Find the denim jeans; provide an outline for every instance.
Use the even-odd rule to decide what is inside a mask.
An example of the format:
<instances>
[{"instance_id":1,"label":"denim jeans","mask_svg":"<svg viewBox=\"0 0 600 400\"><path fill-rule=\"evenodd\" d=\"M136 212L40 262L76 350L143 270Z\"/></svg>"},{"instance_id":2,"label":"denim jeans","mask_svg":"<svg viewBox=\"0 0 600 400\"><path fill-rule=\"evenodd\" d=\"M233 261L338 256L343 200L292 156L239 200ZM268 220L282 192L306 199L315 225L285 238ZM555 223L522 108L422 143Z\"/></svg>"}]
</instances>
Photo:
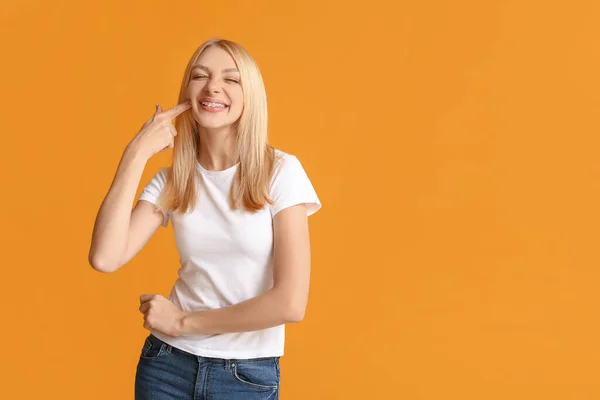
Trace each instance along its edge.
<instances>
[{"instance_id":1,"label":"denim jeans","mask_svg":"<svg viewBox=\"0 0 600 400\"><path fill-rule=\"evenodd\" d=\"M176 400L180 399L195 400L277 400L279 396L280 370L278 357L268 357L249 359L225 359L198 356L171 346L151 334L145 340L138 362L135 379L135 400Z\"/></svg>"}]
</instances>

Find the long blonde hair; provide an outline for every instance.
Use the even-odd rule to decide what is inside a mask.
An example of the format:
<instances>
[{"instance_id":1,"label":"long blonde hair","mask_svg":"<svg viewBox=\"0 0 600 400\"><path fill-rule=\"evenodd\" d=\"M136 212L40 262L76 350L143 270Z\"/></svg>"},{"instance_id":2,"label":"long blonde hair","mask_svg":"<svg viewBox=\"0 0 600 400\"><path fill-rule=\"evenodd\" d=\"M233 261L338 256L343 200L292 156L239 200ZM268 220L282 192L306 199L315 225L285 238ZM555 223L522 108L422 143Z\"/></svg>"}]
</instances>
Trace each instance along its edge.
<instances>
[{"instance_id":1,"label":"long blonde hair","mask_svg":"<svg viewBox=\"0 0 600 400\"><path fill-rule=\"evenodd\" d=\"M192 67L203 52L211 46L220 47L229 53L239 68L243 95L243 110L239 119L235 122L236 140L234 159L240 160L229 196L231 207L236 210L240 205L246 210L253 212L263 209L266 203L274 204L269 195L271 178L274 172L276 150L268 143L267 130L267 104L266 93L262 77L256 63L246 50L238 43L224 39L212 38L201 44L190 59L185 70L179 94L179 104L185 101L185 91L189 83ZM185 212L195 207L197 198L196 175L200 141L196 127L196 123L189 109L178 116L175 123L177 134L174 141L172 166L167 169L167 181L159 199L158 206L162 211Z\"/></svg>"}]
</instances>

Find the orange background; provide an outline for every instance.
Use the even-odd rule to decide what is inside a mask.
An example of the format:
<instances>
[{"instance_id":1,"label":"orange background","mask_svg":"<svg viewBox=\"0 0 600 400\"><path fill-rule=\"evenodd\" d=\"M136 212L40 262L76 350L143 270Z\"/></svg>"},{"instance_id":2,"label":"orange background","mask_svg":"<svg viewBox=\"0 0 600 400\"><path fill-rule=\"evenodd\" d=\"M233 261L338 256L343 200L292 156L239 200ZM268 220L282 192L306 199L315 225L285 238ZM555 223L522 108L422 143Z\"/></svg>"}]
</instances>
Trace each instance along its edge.
<instances>
[{"instance_id":1,"label":"orange background","mask_svg":"<svg viewBox=\"0 0 600 400\"><path fill-rule=\"evenodd\" d=\"M185 64L199 43L215 35L242 43L257 60L268 91L271 144L300 157L324 205L310 220L313 262L308 310L304 322L287 326L286 353L282 358L281 398L285 400L324 399L600 399L599 236L600 167L598 162L600 87L600 4L596 1L416 1L176 1L81 2L80 1L4 1L0 8L2 139L2 329L1 399L131 399L138 356L146 334L138 308L139 294L150 292L168 295L179 265L171 226L159 230L138 256L115 274L96 273L86 262L94 219L110 185L124 147L154 111L157 102L170 109L176 100ZM172 155L164 152L149 161L137 192Z\"/></svg>"}]
</instances>

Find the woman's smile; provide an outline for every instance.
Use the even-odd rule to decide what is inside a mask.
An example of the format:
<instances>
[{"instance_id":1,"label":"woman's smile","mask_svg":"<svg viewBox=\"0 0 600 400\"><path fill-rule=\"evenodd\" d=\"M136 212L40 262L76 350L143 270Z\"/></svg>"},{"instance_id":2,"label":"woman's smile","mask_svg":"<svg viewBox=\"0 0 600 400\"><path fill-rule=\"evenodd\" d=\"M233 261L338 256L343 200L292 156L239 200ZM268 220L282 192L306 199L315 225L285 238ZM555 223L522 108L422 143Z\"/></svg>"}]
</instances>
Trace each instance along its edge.
<instances>
[{"instance_id":1,"label":"woman's smile","mask_svg":"<svg viewBox=\"0 0 600 400\"><path fill-rule=\"evenodd\" d=\"M228 107L224 105L217 103L203 102L198 103L200 104L201 109L202 109L209 112L220 112L226 110Z\"/></svg>"}]
</instances>

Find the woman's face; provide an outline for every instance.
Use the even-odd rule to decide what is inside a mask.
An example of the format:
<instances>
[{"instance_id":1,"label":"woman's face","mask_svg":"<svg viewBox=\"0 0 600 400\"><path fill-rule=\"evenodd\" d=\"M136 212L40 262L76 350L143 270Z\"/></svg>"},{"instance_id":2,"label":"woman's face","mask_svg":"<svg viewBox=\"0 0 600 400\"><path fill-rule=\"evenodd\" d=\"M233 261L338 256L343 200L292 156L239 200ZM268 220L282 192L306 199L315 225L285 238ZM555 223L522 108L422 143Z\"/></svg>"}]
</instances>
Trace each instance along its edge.
<instances>
[{"instance_id":1,"label":"woman's face","mask_svg":"<svg viewBox=\"0 0 600 400\"><path fill-rule=\"evenodd\" d=\"M192 112L195 120L201 127L214 129L229 126L237 121L241 115L243 108L243 93L240 81L240 74L232 57L224 50L218 47L212 46L205 50L198 59L191 70L190 81L186 93L186 97L192 99Z\"/></svg>"}]
</instances>

